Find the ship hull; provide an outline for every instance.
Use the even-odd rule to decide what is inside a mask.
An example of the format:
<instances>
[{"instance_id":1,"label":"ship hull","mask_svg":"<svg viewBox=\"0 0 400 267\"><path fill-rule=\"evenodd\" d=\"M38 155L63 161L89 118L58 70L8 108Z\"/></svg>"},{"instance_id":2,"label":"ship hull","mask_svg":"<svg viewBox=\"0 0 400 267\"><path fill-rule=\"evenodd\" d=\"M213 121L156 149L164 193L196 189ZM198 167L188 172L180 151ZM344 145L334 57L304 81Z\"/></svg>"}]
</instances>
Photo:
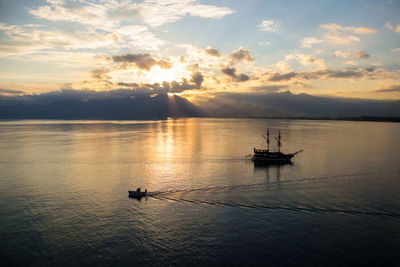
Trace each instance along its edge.
<instances>
[{"instance_id":1,"label":"ship hull","mask_svg":"<svg viewBox=\"0 0 400 267\"><path fill-rule=\"evenodd\" d=\"M286 162L291 161L291 159L292 157L277 158L273 158L261 156L257 156L253 155L251 158L251 160L257 162L255 161L266 162Z\"/></svg>"},{"instance_id":2,"label":"ship hull","mask_svg":"<svg viewBox=\"0 0 400 267\"><path fill-rule=\"evenodd\" d=\"M287 163L291 161L295 154L287 154L280 152L271 152L267 150L254 149L255 154L251 155L251 160L256 163L263 163L267 164L274 163Z\"/></svg>"}]
</instances>

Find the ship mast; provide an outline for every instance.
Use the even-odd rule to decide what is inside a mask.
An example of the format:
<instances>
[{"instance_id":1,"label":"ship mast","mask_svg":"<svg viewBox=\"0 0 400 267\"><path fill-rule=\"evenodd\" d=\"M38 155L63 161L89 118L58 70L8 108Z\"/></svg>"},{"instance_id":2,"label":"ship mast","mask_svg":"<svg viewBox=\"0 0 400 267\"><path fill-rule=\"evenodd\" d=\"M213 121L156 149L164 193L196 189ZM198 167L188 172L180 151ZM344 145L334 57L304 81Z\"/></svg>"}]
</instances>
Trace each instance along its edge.
<instances>
[{"instance_id":1,"label":"ship mast","mask_svg":"<svg viewBox=\"0 0 400 267\"><path fill-rule=\"evenodd\" d=\"M266 140L267 144L267 149L269 152L270 139L269 128L267 128L267 136L263 135L263 136Z\"/></svg>"},{"instance_id":2,"label":"ship mast","mask_svg":"<svg viewBox=\"0 0 400 267\"><path fill-rule=\"evenodd\" d=\"M280 130L279 131L278 137L275 137L275 138L277 142L278 152L280 152L280 148L282 145L281 141L281 137Z\"/></svg>"}]
</instances>

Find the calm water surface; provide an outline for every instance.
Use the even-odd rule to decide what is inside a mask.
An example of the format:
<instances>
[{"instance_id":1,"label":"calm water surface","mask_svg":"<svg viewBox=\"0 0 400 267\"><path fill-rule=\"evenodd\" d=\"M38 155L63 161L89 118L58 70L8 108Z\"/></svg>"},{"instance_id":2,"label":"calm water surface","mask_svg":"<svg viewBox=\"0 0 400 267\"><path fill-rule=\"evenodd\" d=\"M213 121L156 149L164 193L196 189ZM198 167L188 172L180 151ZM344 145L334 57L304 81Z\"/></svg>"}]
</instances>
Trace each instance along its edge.
<instances>
[{"instance_id":1,"label":"calm water surface","mask_svg":"<svg viewBox=\"0 0 400 267\"><path fill-rule=\"evenodd\" d=\"M311 265L330 266L367 264L384 266L400 265L400 123L229 119L180 119L163 121L0 121L0 266L30 266L131 265L141 263L148 265ZM263 167L256 166L246 157L254 147L264 147L263 133L268 125L273 136L280 129L283 136L283 150L287 152L304 151L294 159L291 165ZM156 194L141 201L129 199L127 191L141 186Z\"/></svg>"}]
</instances>

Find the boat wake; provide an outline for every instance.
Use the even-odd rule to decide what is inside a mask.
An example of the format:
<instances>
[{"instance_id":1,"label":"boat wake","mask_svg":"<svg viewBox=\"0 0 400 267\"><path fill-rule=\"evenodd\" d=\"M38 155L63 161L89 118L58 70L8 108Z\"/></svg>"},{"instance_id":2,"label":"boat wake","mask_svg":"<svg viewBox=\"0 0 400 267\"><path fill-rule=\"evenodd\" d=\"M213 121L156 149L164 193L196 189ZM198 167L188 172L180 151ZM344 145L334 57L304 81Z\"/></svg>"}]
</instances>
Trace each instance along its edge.
<instances>
[{"instance_id":1,"label":"boat wake","mask_svg":"<svg viewBox=\"0 0 400 267\"><path fill-rule=\"evenodd\" d=\"M386 212L377 211L366 209L353 209L337 208L305 205L300 203L294 206L276 205L249 203L240 203L211 200L194 199L178 196L174 196L175 193L204 192L222 190L232 190L244 188L264 186L267 185L280 184L326 180L341 178L345 178L361 176L378 172L376 171L372 171L368 172L361 172L349 174L336 175L332 176L312 177L279 181L255 183L210 187L204 188L180 189L175 190L159 191L148 193L147 196L155 199L186 203L210 205L219 205L239 208L260 209L281 210L301 212L322 212L346 214L380 216L396 218L400 218L400 213Z\"/></svg>"},{"instance_id":2,"label":"boat wake","mask_svg":"<svg viewBox=\"0 0 400 267\"><path fill-rule=\"evenodd\" d=\"M361 172L349 174L335 175L331 176L311 177L302 178L298 179L292 179L277 181L268 182L254 183L231 185L218 186L201 188L181 189L161 191L156 191L148 194L148 196L165 195L176 193L187 192L205 191L224 190L231 190L249 187L255 187L269 185L278 184L282 184L300 182L316 181L321 180L326 180L340 178L345 178L361 176L374 173L376 171L372 171L368 172Z\"/></svg>"},{"instance_id":3,"label":"boat wake","mask_svg":"<svg viewBox=\"0 0 400 267\"><path fill-rule=\"evenodd\" d=\"M238 203L218 201L195 200L191 199L179 198L174 198L166 196L150 196L156 199L163 200L178 202L186 202L195 204L216 205L220 205L241 208L260 209L281 210L301 212L324 212L335 213L348 214L359 215L382 216L396 218L400 218L400 213L383 212L379 212L365 209L359 210L345 209L341 209L325 207L324 208L312 206L284 206L276 205L254 204Z\"/></svg>"}]
</instances>

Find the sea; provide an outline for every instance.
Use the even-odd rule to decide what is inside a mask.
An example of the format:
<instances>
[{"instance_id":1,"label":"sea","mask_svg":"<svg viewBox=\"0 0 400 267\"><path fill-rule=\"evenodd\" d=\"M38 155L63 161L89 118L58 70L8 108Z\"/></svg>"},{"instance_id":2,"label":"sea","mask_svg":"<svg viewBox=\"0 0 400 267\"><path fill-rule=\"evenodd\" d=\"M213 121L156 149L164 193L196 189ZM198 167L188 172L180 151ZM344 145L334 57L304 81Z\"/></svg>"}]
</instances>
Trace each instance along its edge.
<instances>
[{"instance_id":1,"label":"sea","mask_svg":"<svg viewBox=\"0 0 400 267\"><path fill-rule=\"evenodd\" d=\"M0 266L186 266L400 266L400 123L306 120L197 118L182 118L157 121L76 121L32 120L0 121ZM254 165L249 156L255 148L266 148L265 135L268 127L272 138L271 149L276 149L275 138L280 130L282 138L282 152L289 153L304 150L293 159L291 164L262 166ZM148 196L139 200L128 198L128 190L139 188L148 190Z\"/></svg>"}]
</instances>

